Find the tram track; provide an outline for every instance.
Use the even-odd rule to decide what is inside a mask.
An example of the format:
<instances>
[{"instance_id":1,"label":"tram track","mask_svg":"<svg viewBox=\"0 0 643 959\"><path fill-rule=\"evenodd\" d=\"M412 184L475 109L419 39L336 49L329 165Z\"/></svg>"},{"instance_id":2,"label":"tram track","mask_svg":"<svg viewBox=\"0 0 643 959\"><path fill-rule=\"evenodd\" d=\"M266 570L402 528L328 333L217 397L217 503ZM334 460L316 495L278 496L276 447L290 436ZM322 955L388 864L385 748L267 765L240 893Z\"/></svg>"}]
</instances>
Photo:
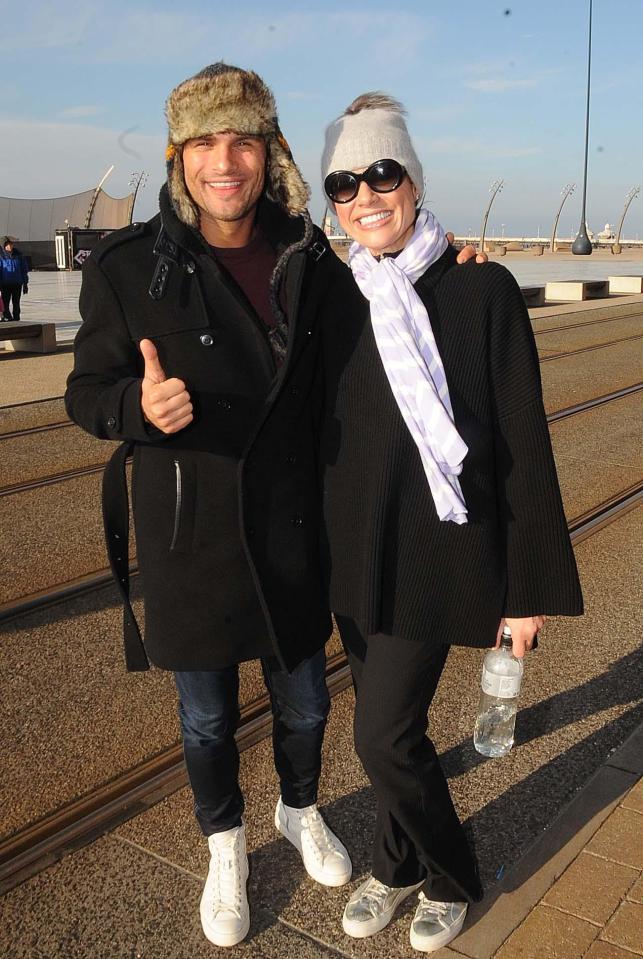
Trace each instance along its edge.
<instances>
[{"instance_id":1,"label":"tram track","mask_svg":"<svg viewBox=\"0 0 643 959\"><path fill-rule=\"evenodd\" d=\"M143 811L185 785L187 780L180 743L174 743L95 789L19 830L0 843L0 895L70 853ZM640 481L567 523L573 545L577 545L639 506L643 501L643 481ZM240 751L246 750L269 735L272 721L269 698L266 693L243 706L236 738ZM332 697L350 685L350 671L343 653L339 652L328 659L326 676Z\"/></svg>"},{"instance_id":2,"label":"tram track","mask_svg":"<svg viewBox=\"0 0 643 959\"><path fill-rule=\"evenodd\" d=\"M603 343L590 345L567 351L562 351L545 356L539 356L539 363L543 363L566 358L594 351L605 349L628 342L639 340L643 338L643 334L635 334L637 335L619 338Z\"/></svg>"},{"instance_id":3,"label":"tram track","mask_svg":"<svg viewBox=\"0 0 643 959\"><path fill-rule=\"evenodd\" d=\"M533 331L535 337L549 333L560 332L565 332L591 326L600 325L608 323L615 323L623 320L634 319L643 319L643 303L641 303L638 310L630 313L624 313L613 316L587 320L577 323L571 323L560 326L544 328ZM543 319L543 317L532 317L531 321Z\"/></svg>"},{"instance_id":4,"label":"tram track","mask_svg":"<svg viewBox=\"0 0 643 959\"><path fill-rule=\"evenodd\" d=\"M59 472L20 483L8 484L0 487L0 497L17 494L51 486L63 482L102 472L106 468L106 463L95 463L89 465ZM549 424L574 415L588 411L606 404L640 392L643 388L643 381L623 388L553 412L546 417Z\"/></svg>"}]
</instances>

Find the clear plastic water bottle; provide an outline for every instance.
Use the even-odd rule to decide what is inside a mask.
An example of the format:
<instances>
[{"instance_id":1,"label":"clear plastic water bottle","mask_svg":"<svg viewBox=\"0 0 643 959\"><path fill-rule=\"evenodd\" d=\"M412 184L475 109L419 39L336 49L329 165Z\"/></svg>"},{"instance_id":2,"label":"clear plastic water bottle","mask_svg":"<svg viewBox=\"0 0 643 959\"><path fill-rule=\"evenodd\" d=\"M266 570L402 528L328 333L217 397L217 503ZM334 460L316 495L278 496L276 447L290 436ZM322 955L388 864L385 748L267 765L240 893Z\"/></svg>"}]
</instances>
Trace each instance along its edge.
<instances>
[{"instance_id":1,"label":"clear plastic water bottle","mask_svg":"<svg viewBox=\"0 0 643 959\"><path fill-rule=\"evenodd\" d=\"M523 661L513 656L512 648L511 628L504 626L500 647L489 651L484 658L481 685L481 694L474 732L474 747L480 753L489 757L500 757L508 754L513 745L517 706L523 672Z\"/></svg>"}]
</instances>

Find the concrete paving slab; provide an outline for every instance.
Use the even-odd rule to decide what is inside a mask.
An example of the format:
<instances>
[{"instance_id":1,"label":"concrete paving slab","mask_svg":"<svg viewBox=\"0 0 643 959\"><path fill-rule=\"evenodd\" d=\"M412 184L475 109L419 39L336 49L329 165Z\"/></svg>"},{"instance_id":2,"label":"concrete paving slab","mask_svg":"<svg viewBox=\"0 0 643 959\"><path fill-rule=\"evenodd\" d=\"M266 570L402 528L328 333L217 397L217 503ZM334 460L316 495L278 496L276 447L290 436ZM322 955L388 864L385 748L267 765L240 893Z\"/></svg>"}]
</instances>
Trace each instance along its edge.
<instances>
[{"instance_id":1,"label":"concrete paving slab","mask_svg":"<svg viewBox=\"0 0 643 959\"><path fill-rule=\"evenodd\" d=\"M639 875L638 870L603 859L583 851L548 891L542 899L543 904L548 905L600 926L604 925L612 915Z\"/></svg>"},{"instance_id":2,"label":"concrete paving slab","mask_svg":"<svg viewBox=\"0 0 643 959\"><path fill-rule=\"evenodd\" d=\"M643 348L639 344L623 343L589 352L584 354L551 360L542 364L541 369L546 411L550 413L633 384L641 381L641 375Z\"/></svg>"},{"instance_id":3,"label":"concrete paving slab","mask_svg":"<svg viewBox=\"0 0 643 959\"><path fill-rule=\"evenodd\" d=\"M632 952L622 950L618 947L606 942L599 940L594 940L584 959L632 959Z\"/></svg>"},{"instance_id":4,"label":"concrete paving slab","mask_svg":"<svg viewBox=\"0 0 643 959\"><path fill-rule=\"evenodd\" d=\"M643 870L643 818L641 814L626 808L618 808L596 833L587 847L587 851L602 857L638 870Z\"/></svg>"},{"instance_id":5,"label":"concrete paving slab","mask_svg":"<svg viewBox=\"0 0 643 959\"><path fill-rule=\"evenodd\" d=\"M103 839L43 873L6 895L3 905L3 927L0 938L4 944L3 955L9 959L183 959L210 959L219 951L202 936L198 909L202 886L200 879L146 854L128 843L114 839ZM249 937L241 946L226 950L226 956L253 959L283 959L288 956L314 959L335 956L321 945L289 928L264 911L254 909Z\"/></svg>"},{"instance_id":6,"label":"concrete paving slab","mask_svg":"<svg viewBox=\"0 0 643 959\"><path fill-rule=\"evenodd\" d=\"M621 903L617 910L599 937L639 956L643 954L643 904L625 901Z\"/></svg>"},{"instance_id":7,"label":"concrete paving slab","mask_svg":"<svg viewBox=\"0 0 643 959\"><path fill-rule=\"evenodd\" d=\"M497 959L582 959L590 945L597 936L599 929L595 926L582 920L539 904L532 912L521 926L500 949L497 954Z\"/></svg>"},{"instance_id":8,"label":"concrete paving slab","mask_svg":"<svg viewBox=\"0 0 643 959\"><path fill-rule=\"evenodd\" d=\"M632 886L627 895L627 898L632 901L643 904L643 875L642 873L636 883Z\"/></svg>"},{"instance_id":9,"label":"concrete paving slab","mask_svg":"<svg viewBox=\"0 0 643 959\"><path fill-rule=\"evenodd\" d=\"M630 809L640 814L643 814L643 778L630 792L622 804L624 808Z\"/></svg>"},{"instance_id":10,"label":"concrete paving slab","mask_svg":"<svg viewBox=\"0 0 643 959\"><path fill-rule=\"evenodd\" d=\"M539 351L543 350L561 352L567 352L607 343L619 339L623 339L634 336L643 332L643 309L639 316L623 318L618 318L598 324L576 328L572 328L562 331L544 332L536 334L536 344Z\"/></svg>"}]
</instances>

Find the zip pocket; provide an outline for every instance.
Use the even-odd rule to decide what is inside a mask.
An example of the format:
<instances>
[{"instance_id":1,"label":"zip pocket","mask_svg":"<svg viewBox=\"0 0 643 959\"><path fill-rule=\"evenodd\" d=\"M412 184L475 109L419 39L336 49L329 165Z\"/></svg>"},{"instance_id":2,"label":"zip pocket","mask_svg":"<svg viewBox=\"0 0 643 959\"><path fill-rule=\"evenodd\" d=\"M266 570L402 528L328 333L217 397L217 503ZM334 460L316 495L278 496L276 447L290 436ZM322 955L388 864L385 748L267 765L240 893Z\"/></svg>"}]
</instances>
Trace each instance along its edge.
<instances>
[{"instance_id":1,"label":"zip pocket","mask_svg":"<svg viewBox=\"0 0 643 959\"><path fill-rule=\"evenodd\" d=\"M180 525L182 501L182 477L180 464L178 460L174 460L176 489L175 509L173 533L170 547L170 551L173 551L176 545L178 537Z\"/></svg>"}]
</instances>

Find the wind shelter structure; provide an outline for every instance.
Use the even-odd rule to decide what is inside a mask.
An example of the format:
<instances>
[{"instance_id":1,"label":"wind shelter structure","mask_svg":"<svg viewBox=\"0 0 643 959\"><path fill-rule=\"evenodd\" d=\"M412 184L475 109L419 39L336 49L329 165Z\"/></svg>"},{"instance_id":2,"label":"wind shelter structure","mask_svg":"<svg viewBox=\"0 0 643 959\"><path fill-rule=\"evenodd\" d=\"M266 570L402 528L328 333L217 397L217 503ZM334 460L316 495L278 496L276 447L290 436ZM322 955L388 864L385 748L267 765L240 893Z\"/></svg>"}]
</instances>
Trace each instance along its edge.
<instances>
[{"instance_id":1,"label":"wind shelter structure","mask_svg":"<svg viewBox=\"0 0 643 959\"><path fill-rule=\"evenodd\" d=\"M55 239L56 231L72 229L108 231L128 225L132 218L135 196L135 191L121 198L112 197L103 190L102 186L107 174L95 188L67 196L44 199L21 199L0 197L0 236L8 235L15 239L22 252L31 257L33 268L56 268Z\"/></svg>"}]
</instances>

